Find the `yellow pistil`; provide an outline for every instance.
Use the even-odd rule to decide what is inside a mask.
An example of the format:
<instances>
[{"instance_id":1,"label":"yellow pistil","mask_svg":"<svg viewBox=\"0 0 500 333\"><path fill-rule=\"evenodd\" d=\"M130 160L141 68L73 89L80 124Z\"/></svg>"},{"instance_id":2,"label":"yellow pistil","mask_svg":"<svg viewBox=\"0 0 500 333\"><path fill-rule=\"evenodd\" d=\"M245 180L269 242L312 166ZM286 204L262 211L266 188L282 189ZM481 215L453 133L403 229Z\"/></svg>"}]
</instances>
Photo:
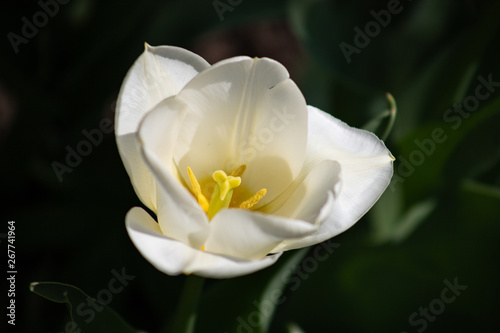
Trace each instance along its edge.
<instances>
[{"instance_id":1,"label":"yellow pistil","mask_svg":"<svg viewBox=\"0 0 500 333\"><path fill-rule=\"evenodd\" d=\"M251 208L261 200L265 195L267 191L265 188L258 191L258 192L248 199L240 204L239 207L240 208L245 209L249 209Z\"/></svg>"},{"instance_id":2,"label":"yellow pistil","mask_svg":"<svg viewBox=\"0 0 500 333\"><path fill-rule=\"evenodd\" d=\"M241 184L241 178L239 177L228 176L225 172L221 170L218 170L213 173L212 177L216 181L219 188L220 196L220 200L225 200L230 190L231 190L237 187ZM213 198L213 193L212 196Z\"/></svg>"},{"instance_id":3,"label":"yellow pistil","mask_svg":"<svg viewBox=\"0 0 500 333\"><path fill-rule=\"evenodd\" d=\"M246 171L246 165L242 165L237 168L228 176L224 171L220 170L215 171L212 175L212 177L215 182L215 186L211 189L207 192L207 182L204 186L205 196L202 192L200 184L190 167L187 168L189 179L191 184L192 192L203 209L207 214L210 221L221 209L227 208L230 206L233 195L233 190L237 188L241 185L241 180L240 176ZM238 189L238 195L232 205L232 207L237 207L243 209L250 209L256 205L265 195L267 191L266 189L262 189L248 199L237 206L240 199L245 190ZM208 202L206 195L211 195L210 202Z\"/></svg>"},{"instance_id":4,"label":"yellow pistil","mask_svg":"<svg viewBox=\"0 0 500 333\"><path fill-rule=\"evenodd\" d=\"M218 170L213 173L212 177L217 183L212 194L207 214L211 220L215 214L224 208L228 208L231 201L232 196L234 187L235 188L241 185L241 178L239 177L228 176L223 170Z\"/></svg>"},{"instance_id":5,"label":"yellow pistil","mask_svg":"<svg viewBox=\"0 0 500 333\"><path fill-rule=\"evenodd\" d=\"M196 198L202 209L206 212L207 212L209 208L209 204L208 201L204 195L202 194L200 186L195 176L190 167L187 168L190 181L192 188L192 190Z\"/></svg>"}]
</instances>

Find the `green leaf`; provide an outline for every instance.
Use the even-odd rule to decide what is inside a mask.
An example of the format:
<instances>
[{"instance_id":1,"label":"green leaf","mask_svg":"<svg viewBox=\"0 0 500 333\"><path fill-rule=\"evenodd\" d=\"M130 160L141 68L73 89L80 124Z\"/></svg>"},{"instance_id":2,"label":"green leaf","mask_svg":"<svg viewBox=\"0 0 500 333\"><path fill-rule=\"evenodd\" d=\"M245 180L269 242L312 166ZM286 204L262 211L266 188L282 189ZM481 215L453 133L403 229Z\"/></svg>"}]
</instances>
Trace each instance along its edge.
<instances>
[{"instance_id":1,"label":"green leaf","mask_svg":"<svg viewBox=\"0 0 500 333\"><path fill-rule=\"evenodd\" d=\"M268 332L275 310L283 293L284 289L296 267L298 266L309 250L309 248L304 248L299 250L295 251L273 276L271 278L262 293L258 304L258 309L261 316L262 332Z\"/></svg>"},{"instance_id":2,"label":"green leaf","mask_svg":"<svg viewBox=\"0 0 500 333\"><path fill-rule=\"evenodd\" d=\"M450 24L457 24L456 31L464 30L465 23L471 20L472 16L465 6L456 5L452 0L440 1L424 0L416 2L400 1L392 13L388 13L388 1L376 0L368 2L350 2L315 0L290 0L289 17L293 29L315 59L327 65L339 75L364 84L396 92L393 88L400 88L405 81L412 78L421 71L422 64L431 53L448 38ZM377 27L375 32L368 32L370 24ZM461 18L460 25L454 21L455 16ZM380 13L385 11L386 17L380 18ZM376 23L385 20L383 24Z\"/></svg>"},{"instance_id":3,"label":"green leaf","mask_svg":"<svg viewBox=\"0 0 500 333\"><path fill-rule=\"evenodd\" d=\"M372 239L374 243L378 244L386 242L390 239L395 226L398 220L403 213L404 205L404 198L401 191L401 186L393 181L377 202L369 212L371 225L373 230L372 235Z\"/></svg>"},{"instance_id":4,"label":"green leaf","mask_svg":"<svg viewBox=\"0 0 500 333\"><path fill-rule=\"evenodd\" d=\"M410 207L400 219L396 222L395 227L392 232L391 239L394 242L400 242L407 238L416 228L419 224L426 220L436 207L437 205L437 199L431 198L426 200L419 202Z\"/></svg>"},{"instance_id":5,"label":"green leaf","mask_svg":"<svg viewBox=\"0 0 500 333\"><path fill-rule=\"evenodd\" d=\"M470 193L480 196L484 197L488 197L492 199L500 200L500 188L484 184L471 180L465 180L462 184L462 191Z\"/></svg>"},{"instance_id":6,"label":"green leaf","mask_svg":"<svg viewBox=\"0 0 500 333\"><path fill-rule=\"evenodd\" d=\"M500 118L500 97L498 97L471 113L468 119L455 114L452 122L447 122L429 123L408 135L400 144L400 154L396 156L397 164L394 177L404 184L405 192L408 196L408 202L420 200L431 192L441 188L444 189L456 183L457 176L464 174L464 166L473 166L481 161L476 155L497 157L499 152L494 140L496 124ZM472 157L463 150L467 147L472 147ZM465 157L466 162L456 163ZM449 159L454 155L453 164ZM486 137L489 141L484 141Z\"/></svg>"},{"instance_id":7,"label":"green leaf","mask_svg":"<svg viewBox=\"0 0 500 333\"><path fill-rule=\"evenodd\" d=\"M387 190L377 204L373 208L371 213L372 221L372 225L374 228L373 239L376 244L380 244L388 242L398 243L404 240L424 221L425 221L437 206L437 201L434 197L419 202L411 206L403 213L400 212L403 205L400 192Z\"/></svg>"},{"instance_id":8,"label":"green leaf","mask_svg":"<svg viewBox=\"0 0 500 333\"><path fill-rule=\"evenodd\" d=\"M105 305L87 295L80 289L71 285L54 282L32 282L29 289L36 294L56 303L63 303L67 304L70 315L70 320L65 325L66 331L78 331L79 328L83 332L104 333L110 332L125 333L133 333L138 331L133 329L114 311ZM107 292L112 295L111 291Z\"/></svg>"},{"instance_id":9,"label":"green leaf","mask_svg":"<svg viewBox=\"0 0 500 333\"><path fill-rule=\"evenodd\" d=\"M321 327L328 327L337 332L416 332L415 323L410 318L418 319L423 318L420 309L429 308L440 298L445 287L444 280L453 281L458 279L459 284L469 286L454 302L446 305L446 312L437 317L434 322L428 322L428 332L471 331L487 331L495 326L495 311L500 287L497 282L500 275L497 268L500 257L498 243L500 207L500 188L468 179L455 192L441 199L417 230L405 242L375 246L368 244L352 230L335 238L345 246L292 294L288 295L286 311L279 312L284 318L277 316L276 321L297 322L305 331L319 332ZM419 208L425 207L425 200Z\"/></svg>"},{"instance_id":10,"label":"green leaf","mask_svg":"<svg viewBox=\"0 0 500 333\"><path fill-rule=\"evenodd\" d=\"M492 13L499 11L496 4L491 10L485 10L476 29L463 31L457 30L456 38L446 40L432 53L432 57L425 60L426 66L419 66L419 72L415 73L411 80L397 96L401 116L395 130L396 137L400 138L410 130L415 127L426 117L434 117L441 114L449 107L455 103L462 102L471 88L474 88L474 80L477 75L477 70L484 52L490 44L495 44L491 40L492 36L498 29L498 20Z\"/></svg>"},{"instance_id":11,"label":"green leaf","mask_svg":"<svg viewBox=\"0 0 500 333\"><path fill-rule=\"evenodd\" d=\"M309 248L302 249L285 253L275 265L260 272L234 279L219 281L207 291L202 299L198 313L199 317L198 323L200 323L196 328L196 332L240 332L249 331L263 333L268 332L276 308L282 301L281 297L290 277L307 253Z\"/></svg>"},{"instance_id":12,"label":"green leaf","mask_svg":"<svg viewBox=\"0 0 500 333\"><path fill-rule=\"evenodd\" d=\"M464 220L474 221L473 225L490 237L495 237L496 233L491 234L491 229L477 225L477 220L496 220L494 223L498 222L498 216L500 216L500 187L490 185L470 179L467 179L460 183L459 192L459 196L460 202L458 206L460 207L460 214Z\"/></svg>"}]
</instances>

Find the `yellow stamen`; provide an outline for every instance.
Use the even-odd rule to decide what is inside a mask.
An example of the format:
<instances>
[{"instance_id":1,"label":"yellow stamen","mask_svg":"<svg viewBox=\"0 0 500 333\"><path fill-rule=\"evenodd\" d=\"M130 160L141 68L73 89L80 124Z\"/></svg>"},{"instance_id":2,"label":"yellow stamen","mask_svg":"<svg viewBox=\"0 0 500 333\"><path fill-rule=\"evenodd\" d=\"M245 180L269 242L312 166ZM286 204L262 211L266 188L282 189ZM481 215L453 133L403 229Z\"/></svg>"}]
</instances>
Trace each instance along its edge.
<instances>
[{"instance_id":1,"label":"yellow stamen","mask_svg":"<svg viewBox=\"0 0 500 333\"><path fill-rule=\"evenodd\" d=\"M244 173L246 169L246 165L244 164L242 165L241 165L233 171L232 172L230 175L230 176L237 177L241 176Z\"/></svg>"},{"instance_id":2,"label":"yellow stamen","mask_svg":"<svg viewBox=\"0 0 500 333\"><path fill-rule=\"evenodd\" d=\"M212 177L215 183L211 180L203 183L205 196L202 192L200 184L190 167L187 168L189 178L193 194L196 198L201 207L205 212L210 220L222 209L229 208L233 197L233 190L241 185L242 181L240 177L246 170L246 165L241 165L233 171L229 176L222 170L218 170L213 173ZM244 202L240 201L243 193L247 193L245 189L239 190L231 207L245 209L252 209L266 194L267 190L264 188L259 191ZM206 195L210 195L210 202L208 202ZM208 188L208 185L213 186L212 188ZM238 206L237 202L242 202ZM203 246L201 250L205 250Z\"/></svg>"},{"instance_id":3,"label":"yellow stamen","mask_svg":"<svg viewBox=\"0 0 500 333\"><path fill-rule=\"evenodd\" d=\"M264 197L267 192L267 191L265 188L260 190L259 191L247 200L241 203L239 207L240 208L245 209L249 209L253 207L255 205Z\"/></svg>"},{"instance_id":4,"label":"yellow stamen","mask_svg":"<svg viewBox=\"0 0 500 333\"><path fill-rule=\"evenodd\" d=\"M201 189L199 184L195 176L190 167L187 168L189 177L193 192L197 199L202 209L206 212L208 211L209 205L208 201L205 196L201 193Z\"/></svg>"}]
</instances>

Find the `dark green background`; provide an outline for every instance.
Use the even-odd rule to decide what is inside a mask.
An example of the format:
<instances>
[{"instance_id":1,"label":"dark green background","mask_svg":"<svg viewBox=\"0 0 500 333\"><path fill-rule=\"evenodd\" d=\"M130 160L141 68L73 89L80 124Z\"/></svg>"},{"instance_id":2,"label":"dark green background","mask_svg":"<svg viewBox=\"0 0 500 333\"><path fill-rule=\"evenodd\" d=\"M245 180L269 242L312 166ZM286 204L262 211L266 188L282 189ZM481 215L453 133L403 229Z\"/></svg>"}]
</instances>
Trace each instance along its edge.
<instances>
[{"instance_id":1,"label":"dark green background","mask_svg":"<svg viewBox=\"0 0 500 333\"><path fill-rule=\"evenodd\" d=\"M348 231L333 240L341 246L297 285L284 286L286 301L278 306L269 332L283 332L291 321L307 332L416 332L424 326L410 324L409 317L441 296L445 279L468 287L427 326L425 332L492 332L499 326L500 142L500 86L473 111L452 122L443 117L448 109L474 95L481 76L500 83L500 7L496 1L401 0L399 13L347 62L339 46L343 42L354 45L355 29L375 20L370 11L386 10L390 1L280 1L220 0L231 7L220 19L212 1L117 1L73 0L63 6L15 53L7 35L12 32L21 36L24 16L30 21L41 8L37 1L2 1L1 8L0 79L1 233L7 233L7 221L16 220L17 308L16 332L62 332L69 318L67 308L28 291L30 281L57 281L77 286L92 297L109 284L113 268L137 277L108 304L133 327L155 333L169 321L176 307L185 277L169 277L157 271L140 256L125 232L124 217L130 206L141 205L134 193L117 152L113 133L103 133L103 141L59 182L52 165L54 161L64 164L68 146L74 150L85 137L82 131L98 129L101 119L113 119L114 102L126 71L143 50L143 43L176 45L197 52L211 62L239 54L273 57L286 65L309 103L316 106L359 128L386 110L385 92L392 93L398 104L398 116L386 144L396 157L395 176L403 180L393 184L372 211ZM257 310L253 302L269 288L269 282L290 260L313 255L314 248L309 254L288 252L275 267L238 279L206 282L201 301L197 332L247 332L238 322ZM442 129L447 139L427 154L416 142L428 142L436 128ZM6 261L6 239L1 238L2 258ZM383 133L385 119L375 133ZM425 158L416 165L418 153Z\"/></svg>"}]
</instances>

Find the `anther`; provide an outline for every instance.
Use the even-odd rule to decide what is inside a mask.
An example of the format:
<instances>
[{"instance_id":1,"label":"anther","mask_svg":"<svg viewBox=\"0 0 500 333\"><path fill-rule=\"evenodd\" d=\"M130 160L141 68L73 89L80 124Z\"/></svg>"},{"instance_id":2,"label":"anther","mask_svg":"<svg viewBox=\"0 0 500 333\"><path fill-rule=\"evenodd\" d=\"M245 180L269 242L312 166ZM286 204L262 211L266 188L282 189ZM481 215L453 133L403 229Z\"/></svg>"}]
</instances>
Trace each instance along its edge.
<instances>
[{"instance_id":1,"label":"anther","mask_svg":"<svg viewBox=\"0 0 500 333\"><path fill-rule=\"evenodd\" d=\"M209 205L208 201L205 196L201 193L201 189L199 184L195 176L190 167L187 168L189 177L193 192L196 198L202 209L206 212L208 211Z\"/></svg>"},{"instance_id":2,"label":"anther","mask_svg":"<svg viewBox=\"0 0 500 333\"><path fill-rule=\"evenodd\" d=\"M256 205L265 195L267 192L267 190L265 188L258 191L258 192L248 199L240 204L239 208L245 209L249 209Z\"/></svg>"}]
</instances>

